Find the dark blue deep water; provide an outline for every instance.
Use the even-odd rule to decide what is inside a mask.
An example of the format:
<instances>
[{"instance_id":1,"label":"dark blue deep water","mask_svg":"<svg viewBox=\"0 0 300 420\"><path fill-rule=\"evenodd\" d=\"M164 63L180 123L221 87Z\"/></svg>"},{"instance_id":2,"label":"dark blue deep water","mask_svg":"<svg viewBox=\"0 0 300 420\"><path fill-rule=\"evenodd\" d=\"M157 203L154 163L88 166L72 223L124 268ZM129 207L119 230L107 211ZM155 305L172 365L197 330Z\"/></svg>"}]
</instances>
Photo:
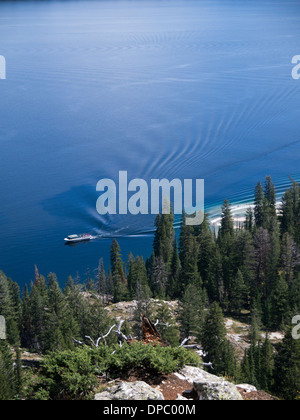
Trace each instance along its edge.
<instances>
[{"instance_id":1,"label":"dark blue deep water","mask_svg":"<svg viewBox=\"0 0 300 420\"><path fill-rule=\"evenodd\" d=\"M129 251L146 256L151 253L153 217L99 216L96 211L96 182L102 178L116 179L120 170L127 170L129 178L205 178L205 205L208 210L217 206L226 198L234 203L250 201L256 182L271 174L280 192L289 184L288 174L299 180L300 116L300 82L291 77L293 56L300 54L300 4L298 0L280 1L189 0L45 1L0 2L0 55L5 56L7 64L7 80L0 80L0 268L22 286L34 277L34 264L38 265L40 273L56 272L62 284L68 275L78 272L83 277L88 267L92 273L102 255L107 268L111 238L117 235L125 258ZM85 232L102 235L102 239L73 247L64 246L63 239L67 234Z\"/></svg>"}]
</instances>

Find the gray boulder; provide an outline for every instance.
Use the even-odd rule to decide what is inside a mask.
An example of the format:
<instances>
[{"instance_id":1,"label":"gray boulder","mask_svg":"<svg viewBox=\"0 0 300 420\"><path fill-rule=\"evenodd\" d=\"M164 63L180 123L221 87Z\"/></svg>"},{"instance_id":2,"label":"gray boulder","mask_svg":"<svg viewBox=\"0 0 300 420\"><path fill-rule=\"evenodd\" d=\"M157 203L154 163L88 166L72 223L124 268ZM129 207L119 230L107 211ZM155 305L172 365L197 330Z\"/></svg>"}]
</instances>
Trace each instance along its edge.
<instances>
[{"instance_id":1,"label":"gray boulder","mask_svg":"<svg viewBox=\"0 0 300 420\"><path fill-rule=\"evenodd\" d=\"M242 400L242 397L238 391L235 385L226 381L221 382L194 382L194 389L198 396L198 400Z\"/></svg>"},{"instance_id":2,"label":"gray boulder","mask_svg":"<svg viewBox=\"0 0 300 420\"><path fill-rule=\"evenodd\" d=\"M240 384L236 385L236 387L242 390L247 393L256 392L257 392L257 388L255 386L248 384Z\"/></svg>"},{"instance_id":3,"label":"gray boulder","mask_svg":"<svg viewBox=\"0 0 300 420\"><path fill-rule=\"evenodd\" d=\"M188 399L182 395L178 394L177 395L176 401L177 400L184 400L188 401Z\"/></svg>"},{"instance_id":4,"label":"gray boulder","mask_svg":"<svg viewBox=\"0 0 300 420\"><path fill-rule=\"evenodd\" d=\"M161 392L142 381L137 381L135 382L121 382L111 387L106 389L105 391L95 395L95 400L165 400Z\"/></svg>"},{"instance_id":5,"label":"gray boulder","mask_svg":"<svg viewBox=\"0 0 300 420\"><path fill-rule=\"evenodd\" d=\"M207 372L200 368L189 366L185 366L185 367L181 369L178 373L174 373L179 379L187 381L191 383L194 383L195 381L202 382L218 382L218 381L222 382L222 378L219 377L211 374Z\"/></svg>"},{"instance_id":6,"label":"gray boulder","mask_svg":"<svg viewBox=\"0 0 300 420\"><path fill-rule=\"evenodd\" d=\"M176 374L176 376L181 379L193 383L193 388L194 392L199 400L243 400L235 385L231 383L226 381L222 378L211 374L199 368L188 366L187 365Z\"/></svg>"}]
</instances>

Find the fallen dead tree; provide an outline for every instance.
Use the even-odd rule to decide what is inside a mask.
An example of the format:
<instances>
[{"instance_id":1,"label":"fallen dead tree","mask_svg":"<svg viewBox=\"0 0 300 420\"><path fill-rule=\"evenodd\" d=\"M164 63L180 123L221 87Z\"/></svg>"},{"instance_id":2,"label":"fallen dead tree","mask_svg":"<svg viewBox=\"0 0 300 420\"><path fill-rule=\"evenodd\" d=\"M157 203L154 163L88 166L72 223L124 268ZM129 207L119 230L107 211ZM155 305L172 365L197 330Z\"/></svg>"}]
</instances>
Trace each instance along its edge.
<instances>
[{"instance_id":1,"label":"fallen dead tree","mask_svg":"<svg viewBox=\"0 0 300 420\"><path fill-rule=\"evenodd\" d=\"M164 347L168 347L169 345L166 341L162 340L161 336L156 328L157 325L167 325L165 324L160 324L158 319L154 325L146 315L142 314L141 317L142 339L142 343L146 344L150 344L153 346L160 345ZM112 325L106 334L101 334L95 342L90 336L84 336L95 348L99 348L100 343L103 342L106 347L107 344L106 339L111 333L115 333L118 337L120 348L125 341L128 345L129 344L137 340L137 337L133 337L130 335L126 336L121 330L124 320L120 320L117 328L115 330L116 324ZM202 347L196 343L191 344L187 344L191 339L191 337L188 337L183 340L179 346L188 349L203 351ZM202 365L213 369L212 363L210 362L208 363L199 363ZM80 341L73 338L74 342L80 345L84 345L86 343ZM205 355L204 351L201 355Z\"/></svg>"}]
</instances>

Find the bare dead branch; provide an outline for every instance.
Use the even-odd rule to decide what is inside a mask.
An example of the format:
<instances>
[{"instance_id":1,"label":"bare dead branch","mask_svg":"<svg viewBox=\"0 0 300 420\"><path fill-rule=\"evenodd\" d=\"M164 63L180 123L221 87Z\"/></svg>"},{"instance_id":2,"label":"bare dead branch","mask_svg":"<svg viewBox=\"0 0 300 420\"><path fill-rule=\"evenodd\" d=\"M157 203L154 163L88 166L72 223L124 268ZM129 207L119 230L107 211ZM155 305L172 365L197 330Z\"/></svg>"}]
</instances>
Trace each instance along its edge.
<instances>
[{"instance_id":1,"label":"bare dead branch","mask_svg":"<svg viewBox=\"0 0 300 420\"><path fill-rule=\"evenodd\" d=\"M191 337L187 337L189 338L185 338L181 343L179 347L180 347L184 346L187 342L191 340Z\"/></svg>"},{"instance_id":2,"label":"bare dead branch","mask_svg":"<svg viewBox=\"0 0 300 420\"><path fill-rule=\"evenodd\" d=\"M188 345L184 345L180 347L182 347L190 349L201 350L202 350L202 347L200 345L196 344L192 344Z\"/></svg>"}]
</instances>

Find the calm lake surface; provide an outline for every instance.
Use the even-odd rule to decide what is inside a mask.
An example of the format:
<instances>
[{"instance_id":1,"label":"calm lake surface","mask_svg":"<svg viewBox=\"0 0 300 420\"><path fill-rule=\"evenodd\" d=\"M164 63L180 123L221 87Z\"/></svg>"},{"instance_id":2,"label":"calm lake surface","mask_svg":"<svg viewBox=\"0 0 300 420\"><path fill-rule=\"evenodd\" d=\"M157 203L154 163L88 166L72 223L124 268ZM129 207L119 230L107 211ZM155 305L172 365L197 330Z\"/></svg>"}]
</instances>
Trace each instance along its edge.
<instances>
[{"instance_id":1,"label":"calm lake surface","mask_svg":"<svg viewBox=\"0 0 300 420\"><path fill-rule=\"evenodd\" d=\"M300 53L300 4L298 0L266 1L190 0L182 1L121 1L46 1L0 2L0 55L5 56L7 64L7 80L0 80L0 268L22 286L34 278L34 264L38 265L40 273L56 272L62 284L68 275L78 272L83 278L88 267L92 273L102 255L108 267L110 242L117 235L125 259L130 250L137 255L151 255L153 217L143 216L136 217L122 216L100 217L96 211L96 184L100 178L117 179L119 170L127 170L129 179L140 177L148 181L152 178L205 178L205 206L208 210L221 204L225 197L235 203L250 200L256 183L271 174L280 192L289 184L288 174L299 180L300 116L300 82L292 79L292 57ZM86 232L103 238L73 247L64 246L63 238L68 234Z\"/></svg>"}]
</instances>

